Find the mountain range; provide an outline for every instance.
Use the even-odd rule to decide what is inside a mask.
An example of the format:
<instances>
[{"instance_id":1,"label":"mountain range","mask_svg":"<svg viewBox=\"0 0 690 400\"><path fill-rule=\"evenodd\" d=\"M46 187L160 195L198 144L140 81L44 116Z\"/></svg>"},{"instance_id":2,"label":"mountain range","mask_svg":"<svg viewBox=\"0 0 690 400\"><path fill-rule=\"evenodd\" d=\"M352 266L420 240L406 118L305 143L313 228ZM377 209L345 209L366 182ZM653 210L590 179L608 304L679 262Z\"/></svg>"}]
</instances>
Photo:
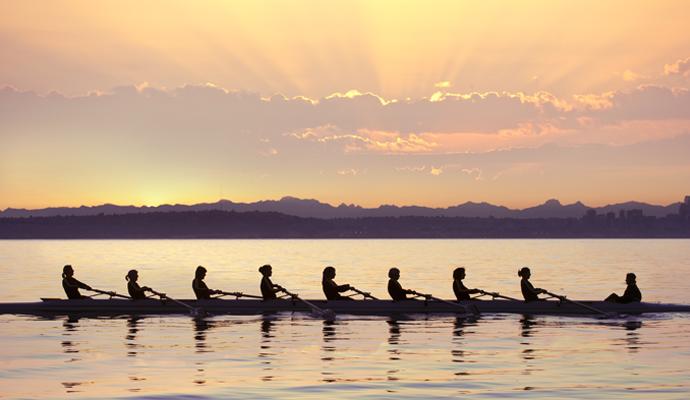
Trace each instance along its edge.
<instances>
[{"instance_id":1,"label":"mountain range","mask_svg":"<svg viewBox=\"0 0 690 400\"><path fill-rule=\"evenodd\" d=\"M153 206L123 206L108 204L93 206L69 207L55 207L39 209L26 209L8 208L0 212L0 218L50 217L55 216L82 216L136 214L156 212L218 211L249 212L253 211L266 212L276 212L297 217L331 219L337 218L392 217L414 216L421 217L514 218L526 219L531 218L581 218L589 209L593 209L599 214L613 212L617 215L622 210L639 209L647 216L662 217L678 213L680 202L662 206L632 201L599 207L590 207L580 202L565 205L555 199L551 199L540 205L523 209L512 209L483 202L469 202L445 208L436 208L417 206L382 205L375 208L367 208L352 204L342 204L335 206L312 199L303 199L287 196L277 200L268 200L249 203L238 203L223 199L214 203L202 203L191 205L180 204Z\"/></svg>"}]
</instances>

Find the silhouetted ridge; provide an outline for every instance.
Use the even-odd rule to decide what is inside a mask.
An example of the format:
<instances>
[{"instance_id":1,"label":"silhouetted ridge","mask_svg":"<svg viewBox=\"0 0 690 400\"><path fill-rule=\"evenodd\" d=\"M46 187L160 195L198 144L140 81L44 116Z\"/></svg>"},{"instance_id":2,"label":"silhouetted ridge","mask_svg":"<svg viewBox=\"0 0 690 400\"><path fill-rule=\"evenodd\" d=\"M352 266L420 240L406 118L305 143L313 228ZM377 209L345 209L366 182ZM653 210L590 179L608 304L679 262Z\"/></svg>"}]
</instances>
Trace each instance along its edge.
<instances>
[{"instance_id":1,"label":"silhouetted ridge","mask_svg":"<svg viewBox=\"0 0 690 400\"><path fill-rule=\"evenodd\" d=\"M557 199L551 199L540 205L520 210L485 203L469 202L445 208L435 208L411 205L407 206L384 205L374 208L365 208L358 205L342 203L336 207L313 199L300 199L289 195L278 200L266 200L250 203L237 203L224 199L214 203L202 203L193 205L167 204L153 207L119 206L111 204L105 204L97 206L65 207L55 207L33 210L10 208L0 212L0 217L18 218L23 217L70 216L106 215L159 212L210 211L210 210L244 212L254 211L273 212L302 217L329 218L396 217L404 216L489 218L578 218L591 208L579 202L563 206ZM676 203L666 206L660 206L637 202L627 202L593 209L600 213L614 212L618 213L622 210L641 209L645 215L662 217L676 212L680 203Z\"/></svg>"},{"instance_id":2,"label":"silhouetted ridge","mask_svg":"<svg viewBox=\"0 0 690 400\"><path fill-rule=\"evenodd\" d=\"M79 239L122 238L503 238L656 237L679 237L690 238L690 200L679 207L678 213L662 218L647 216L639 209L628 210L617 215L612 212L600 215L592 208L579 218L533 218L425 217L421 216L387 217L335 218L326 219L297 217L274 212L251 211L247 212L225 211L220 210L171 212L157 211L126 214L103 214L87 216L64 216L17 218L0 218L0 239L25 239L48 238Z\"/></svg>"}]
</instances>

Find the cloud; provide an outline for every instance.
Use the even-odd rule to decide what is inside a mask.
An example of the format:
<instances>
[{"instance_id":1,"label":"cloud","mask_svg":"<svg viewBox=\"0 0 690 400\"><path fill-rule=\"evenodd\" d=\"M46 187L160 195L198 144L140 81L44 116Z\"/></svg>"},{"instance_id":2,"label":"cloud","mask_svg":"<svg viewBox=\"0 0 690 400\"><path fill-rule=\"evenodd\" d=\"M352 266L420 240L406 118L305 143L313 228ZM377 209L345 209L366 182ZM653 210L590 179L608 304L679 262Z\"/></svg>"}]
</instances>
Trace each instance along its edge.
<instances>
[{"instance_id":1,"label":"cloud","mask_svg":"<svg viewBox=\"0 0 690 400\"><path fill-rule=\"evenodd\" d=\"M690 57L678 60L671 64L665 64L664 69L664 74L668 76L679 75L686 77L690 77Z\"/></svg>"},{"instance_id":2,"label":"cloud","mask_svg":"<svg viewBox=\"0 0 690 400\"><path fill-rule=\"evenodd\" d=\"M441 81L434 84L434 87L439 88L448 88L451 86L451 82L449 81Z\"/></svg>"},{"instance_id":3,"label":"cloud","mask_svg":"<svg viewBox=\"0 0 690 400\"><path fill-rule=\"evenodd\" d=\"M632 89L574 96L566 98L542 91L529 94L520 92L480 92L456 93L441 91L427 98L407 99L386 99L375 94L352 90L317 99L302 96L288 97L278 94L266 97L257 93L225 89L212 84L190 85L168 89L142 84L71 97L56 93L42 95L6 87L0 90L0 133L5 137L32 137L37 140L54 140L102 143L118 148L126 143L144 154L155 152L181 156L186 152L203 152L210 148L211 153L246 158L250 154L291 156L304 155L317 149L330 154L337 152L350 154L369 153L392 154L435 153L470 151L474 152L517 147L533 147L551 142L572 143L630 143L614 128L623 125L634 128L628 137L669 137L690 128L690 91L685 88L672 88L659 85L643 85ZM645 136L640 133L641 128L649 131Z\"/></svg>"},{"instance_id":4,"label":"cloud","mask_svg":"<svg viewBox=\"0 0 690 400\"><path fill-rule=\"evenodd\" d=\"M352 168L348 168L350 169L343 169L336 171L336 174L342 176L356 176L361 174L364 172L361 170L356 169Z\"/></svg>"},{"instance_id":5,"label":"cloud","mask_svg":"<svg viewBox=\"0 0 690 400\"><path fill-rule=\"evenodd\" d=\"M639 80L644 78L645 77L641 75L634 72L630 70L626 70L622 72L622 77L624 81L631 82Z\"/></svg>"},{"instance_id":6,"label":"cloud","mask_svg":"<svg viewBox=\"0 0 690 400\"><path fill-rule=\"evenodd\" d=\"M439 176L440 175L444 172L442 167L433 167L433 165L430 169L430 174L435 176Z\"/></svg>"}]
</instances>

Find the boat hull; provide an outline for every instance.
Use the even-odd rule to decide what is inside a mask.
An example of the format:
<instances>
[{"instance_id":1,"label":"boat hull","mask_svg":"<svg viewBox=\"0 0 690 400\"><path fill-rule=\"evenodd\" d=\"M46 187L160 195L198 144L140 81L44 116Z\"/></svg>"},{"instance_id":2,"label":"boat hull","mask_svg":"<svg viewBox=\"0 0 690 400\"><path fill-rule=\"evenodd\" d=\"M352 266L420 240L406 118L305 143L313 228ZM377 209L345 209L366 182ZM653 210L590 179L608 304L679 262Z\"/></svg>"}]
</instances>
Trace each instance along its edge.
<instances>
[{"instance_id":1,"label":"boat hull","mask_svg":"<svg viewBox=\"0 0 690 400\"><path fill-rule=\"evenodd\" d=\"M339 301L307 300L318 308L332 310L335 314L368 315L426 314L462 314L466 312L495 313L574 315L597 314L586 308L569 302L553 301L526 302L505 300L470 301L451 304L431 300L427 301L410 300L397 302L386 300ZM172 301L164 301L151 299L134 301L123 299L93 299L73 300L47 299L41 302L19 303L0 303L0 314L65 315L79 314L100 315L157 314L190 314L190 309ZM191 307L212 314L247 315L286 312L312 312L311 308L300 300L232 300L214 299L212 300L181 300ZM599 301L582 301L582 303L607 313L634 314L672 312L690 312L690 305L653 303L636 303L622 304Z\"/></svg>"}]
</instances>

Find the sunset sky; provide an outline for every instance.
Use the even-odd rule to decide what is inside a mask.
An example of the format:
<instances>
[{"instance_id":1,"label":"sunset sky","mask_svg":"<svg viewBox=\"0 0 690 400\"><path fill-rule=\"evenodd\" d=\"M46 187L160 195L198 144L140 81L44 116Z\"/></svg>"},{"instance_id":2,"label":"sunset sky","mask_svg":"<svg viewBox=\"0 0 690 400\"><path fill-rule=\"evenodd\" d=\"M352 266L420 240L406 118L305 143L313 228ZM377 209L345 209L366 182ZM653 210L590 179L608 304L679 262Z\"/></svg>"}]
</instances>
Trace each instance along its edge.
<instances>
[{"instance_id":1,"label":"sunset sky","mask_svg":"<svg viewBox=\"0 0 690 400\"><path fill-rule=\"evenodd\" d=\"M534 205L551 198L597 206L631 200L667 205L690 195L690 7L687 1L523 1L432 1L67 1L33 2L0 1L0 209L90 205L106 203L145 205L206 202L219 200L252 201L290 196L373 206L382 204L446 206L482 200L515 208Z\"/></svg>"}]
</instances>

